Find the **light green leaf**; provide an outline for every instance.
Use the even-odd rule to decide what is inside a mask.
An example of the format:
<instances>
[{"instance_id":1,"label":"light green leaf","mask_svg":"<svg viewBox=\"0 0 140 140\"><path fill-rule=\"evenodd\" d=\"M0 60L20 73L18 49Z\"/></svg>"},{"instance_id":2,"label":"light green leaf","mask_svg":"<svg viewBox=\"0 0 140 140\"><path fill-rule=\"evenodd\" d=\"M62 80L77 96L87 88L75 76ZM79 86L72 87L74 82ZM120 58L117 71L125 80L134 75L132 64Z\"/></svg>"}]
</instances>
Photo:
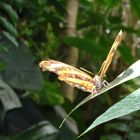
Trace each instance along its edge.
<instances>
[{"instance_id":1,"label":"light green leaf","mask_svg":"<svg viewBox=\"0 0 140 140\"><path fill-rule=\"evenodd\" d=\"M140 76L140 69L139 71L140 64L140 60L137 61L133 64L126 70L123 72L114 80L106 87L103 87L100 91L99 90L97 94L91 94L84 99L73 109L71 111L64 119L60 125L60 128L66 120L71 114L71 113L84 104L90 100L109 90L110 89L111 89L116 86L121 84L127 81L135 78L139 76Z\"/></svg>"},{"instance_id":2,"label":"light green leaf","mask_svg":"<svg viewBox=\"0 0 140 140\"><path fill-rule=\"evenodd\" d=\"M88 128L87 130L83 132L80 136L81 136L97 126L105 122L109 121L113 119L118 118L120 117L128 114L138 110L140 109L140 87L139 89L135 91L129 95L128 96L117 103L115 104L106 111L101 115L97 118L96 119Z\"/></svg>"}]
</instances>

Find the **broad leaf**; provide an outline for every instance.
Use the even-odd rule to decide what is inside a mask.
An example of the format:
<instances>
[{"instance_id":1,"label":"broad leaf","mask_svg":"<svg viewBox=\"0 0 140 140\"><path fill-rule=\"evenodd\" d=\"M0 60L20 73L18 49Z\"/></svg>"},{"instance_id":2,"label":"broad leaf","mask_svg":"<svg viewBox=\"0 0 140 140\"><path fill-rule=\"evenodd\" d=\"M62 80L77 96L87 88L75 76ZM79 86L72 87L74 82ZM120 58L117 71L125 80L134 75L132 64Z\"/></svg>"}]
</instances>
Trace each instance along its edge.
<instances>
[{"instance_id":1,"label":"broad leaf","mask_svg":"<svg viewBox=\"0 0 140 140\"><path fill-rule=\"evenodd\" d=\"M65 37L64 40L64 42L70 46L72 46L76 47L80 49L82 49L88 52L93 54L94 51L94 55L97 54L103 53L101 54L103 55L104 54L105 56L108 50L105 48L97 45L97 43L96 43L92 40L90 40L86 38L71 37Z\"/></svg>"},{"instance_id":2,"label":"broad leaf","mask_svg":"<svg viewBox=\"0 0 140 140\"><path fill-rule=\"evenodd\" d=\"M81 136L97 126L103 123L119 117L123 116L138 110L140 109L140 87L139 89L135 91L129 95L128 96L117 103L115 104L111 107L105 112L97 118L95 120L87 129L87 130L83 132L80 136Z\"/></svg>"},{"instance_id":3,"label":"broad leaf","mask_svg":"<svg viewBox=\"0 0 140 140\"><path fill-rule=\"evenodd\" d=\"M35 64L33 55L32 54L28 48L22 43L20 41L19 46L20 47L15 47L7 38L1 37L0 42L0 47L4 48L1 50L0 51L0 63L5 65L4 69L5 70L1 71L1 75L4 81L5 81L11 86L14 88L24 90L32 90L41 89L43 85L43 79L40 71L38 65Z\"/></svg>"},{"instance_id":4,"label":"broad leaf","mask_svg":"<svg viewBox=\"0 0 140 140\"><path fill-rule=\"evenodd\" d=\"M17 36L17 31L15 27L5 18L4 17L0 17L0 23L4 30L8 31L11 35L16 36Z\"/></svg>"},{"instance_id":5,"label":"broad leaf","mask_svg":"<svg viewBox=\"0 0 140 140\"><path fill-rule=\"evenodd\" d=\"M8 111L12 109L21 107L21 105L20 101L18 97L11 87L5 83L5 82L1 80L1 77L0 80L0 100L3 106L4 114L1 114L0 119L1 117L0 121L4 116L3 115Z\"/></svg>"},{"instance_id":6,"label":"broad leaf","mask_svg":"<svg viewBox=\"0 0 140 140\"><path fill-rule=\"evenodd\" d=\"M140 60L137 61L128 68L128 69L123 72L114 80L106 87L104 87L96 94L91 94L88 96L83 100L72 110L71 111L64 119L60 126L61 127L69 115L78 108L90 100L109 90L110 89L111 89L116 86L121 84L127 81L135 78L140 76L140 69L139 71L140 64Z\"/></svg>"},{"instance_id":7,"label":"broad leaf","mask_svg":"<svg viewBox=\"0 0 140 140\"><path fill-rule=\"evenodd\" d=\"M57 140L58 138L59 131L49 122L48 121L45 121L41 122L26 130L16 136L12 137L11 136L11 140L20 140L18 139L23 140L46 140L44 139L51 140Z\"/></svg>"},{"instance_id":8,"label":"broad leaf","mask_svg":"<svg viewBox=\"0 0 140 140\"><path fill-rule=\"evenodd\" d=\"M14 25L18 20L18 16L16 12L11 6L12 5L7 4L3 2L0 2L0 8L3 9L4 9L4 11L8 16L9 20L10 18L12 22Z\"/></svg>"},{"instance_id":9,"label":"broad leaf","mask_svg":"<svg viewBox=\"0 0 140 140\"><path fill-rule=\"evenodd\" d=\"M15 37L10 34L8 33L10 32L3 31L3 34L12 42L14 46L18 47L18 42L17 42Z\"/></svg>"}]
</instances>

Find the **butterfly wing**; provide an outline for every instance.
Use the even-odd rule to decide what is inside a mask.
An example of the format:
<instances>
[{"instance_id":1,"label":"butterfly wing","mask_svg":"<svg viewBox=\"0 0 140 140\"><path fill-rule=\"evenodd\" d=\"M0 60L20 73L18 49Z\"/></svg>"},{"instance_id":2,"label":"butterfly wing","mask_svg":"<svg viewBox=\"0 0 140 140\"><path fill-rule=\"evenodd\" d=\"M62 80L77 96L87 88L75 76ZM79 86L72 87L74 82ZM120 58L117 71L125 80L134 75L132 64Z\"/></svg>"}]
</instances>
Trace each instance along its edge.
<instances>
[{"instance_id":1,"label":"butterfly wing","mask_svg":"<svg viewBox=\"0 0 140 140\"><path fill-rule=\"evenodd\" d=\"M93 78L91 76L84 72L74 67L67 64L63 63L59 61L51 60L47 60L45 61L46 60L39 62L39 65L42 69L44 71L48 70L48 71L56 73L58 76L59 80L64 81L70 85L74 87L76 87L83 90L87 92L92 92L93 89L95 89L95 85L93 83Z\"/></svg>"},{"instance_id":2,"label":"butterfly wing","mask_svg":"<svg viewBox=\"0 0 140 140\"><path fill-rule=\"evenodd\" d=\"M100 69L98 74L102 80L104 78L107 71L112 61L114 55L117 48L120 44L121 43L123 34L122 31L120 31L117 36L114 42L113 43L113 44L107 56L105 61L103 63Z\"/></svg>"}]
</instances>

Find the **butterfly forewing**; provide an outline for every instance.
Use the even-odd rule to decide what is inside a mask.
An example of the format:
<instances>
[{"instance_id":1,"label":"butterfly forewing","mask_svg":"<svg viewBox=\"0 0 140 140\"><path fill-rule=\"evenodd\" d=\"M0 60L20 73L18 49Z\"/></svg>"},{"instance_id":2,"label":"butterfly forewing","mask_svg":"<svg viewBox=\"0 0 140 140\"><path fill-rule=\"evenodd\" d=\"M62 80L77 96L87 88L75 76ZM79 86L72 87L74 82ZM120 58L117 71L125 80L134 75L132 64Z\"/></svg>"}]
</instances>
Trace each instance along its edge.
<instances>
[{"instance_id":1,"label":"butterfly forewing","mask_svg":"<svg viewBox=\"0 0 140 140\"><path fill-rule=\"evenodd\" d=\"M102 80L104 78L109 67L112 61L112 60L117 48L120 44L122 40L123 36L122 30L120 30L120 31L116 37L114 42L113 43L113 44L107 56L105 61L103 63L100 69L98 74Z\"/></svg>"},{"instance_id":2,"label":"butterfly forewing","mask_svg":"<svg viewBox=\"0 0 140 140\"><path fill-rule=\"evenodd\" d=\"M59 79L62 81L64 81L70 85L74 87L76 87L83 90L87 92L92 92L92 91L95 87L93 83L93 78L91 76L84 72L74 67L67 64L63 63L59 61L51 60L45 60L47 61L43 60L45 61L41 61L39 65L42 69L43 71L47 70L51 72L53 72L57 74Z\"/></svg>"},{"instance_id":3,"label":"butterfly forewing","mask_svg":"<svg viewBox=\"0 0 140 140\"><path fill-rule=\"evenodd\" d=\"M85 81L80 79L73 78L69 78L69 77L65 79L63 77L63 81L64 81L70 85L74 87L76 87L84 91L92 93L92 92L95 88L94 84L89 81ZM62 80L60 76L59 78L61 80Z\"/></svg>"}]
</instances>

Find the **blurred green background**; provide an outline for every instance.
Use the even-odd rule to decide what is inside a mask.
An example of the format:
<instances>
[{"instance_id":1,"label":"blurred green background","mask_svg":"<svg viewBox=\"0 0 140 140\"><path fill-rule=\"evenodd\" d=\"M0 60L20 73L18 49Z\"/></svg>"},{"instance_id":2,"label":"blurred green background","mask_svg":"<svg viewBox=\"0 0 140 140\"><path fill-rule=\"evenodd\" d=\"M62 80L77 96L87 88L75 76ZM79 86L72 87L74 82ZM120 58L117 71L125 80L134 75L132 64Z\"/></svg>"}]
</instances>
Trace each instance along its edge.
<instances>
[{"instance_id":1,"label":"blurred green background","mask_svg":"<svg viewBox=\"0 0 140 140\"><path fill-rule=\"evenodd\" d=\"M58 80L55 74L48 72L41 72L38 65L40 61L49 58L61 61L79 68L82 67L94 73L92 74L97 74L117 34L121 28L124 33L123 40L115 55L112 63L106 75L105 79L109 82L116 78L122 71L126 69L140 57L140 4L139 0L54 0L1 0L0 3L0 139L5 140L23 140L27 139L34 140L75 140L78 134L84 131L91 123L91 122L111 106L139 87L140 80L138 78L111 90L84 105L74 112L61 129L58 128L65 115L83 99L90 94L74 88ZM140 116L139 111L131 114L104 124L97 127L79 139L84 140L140 140Z\"/></svg>"}]
</instances>

